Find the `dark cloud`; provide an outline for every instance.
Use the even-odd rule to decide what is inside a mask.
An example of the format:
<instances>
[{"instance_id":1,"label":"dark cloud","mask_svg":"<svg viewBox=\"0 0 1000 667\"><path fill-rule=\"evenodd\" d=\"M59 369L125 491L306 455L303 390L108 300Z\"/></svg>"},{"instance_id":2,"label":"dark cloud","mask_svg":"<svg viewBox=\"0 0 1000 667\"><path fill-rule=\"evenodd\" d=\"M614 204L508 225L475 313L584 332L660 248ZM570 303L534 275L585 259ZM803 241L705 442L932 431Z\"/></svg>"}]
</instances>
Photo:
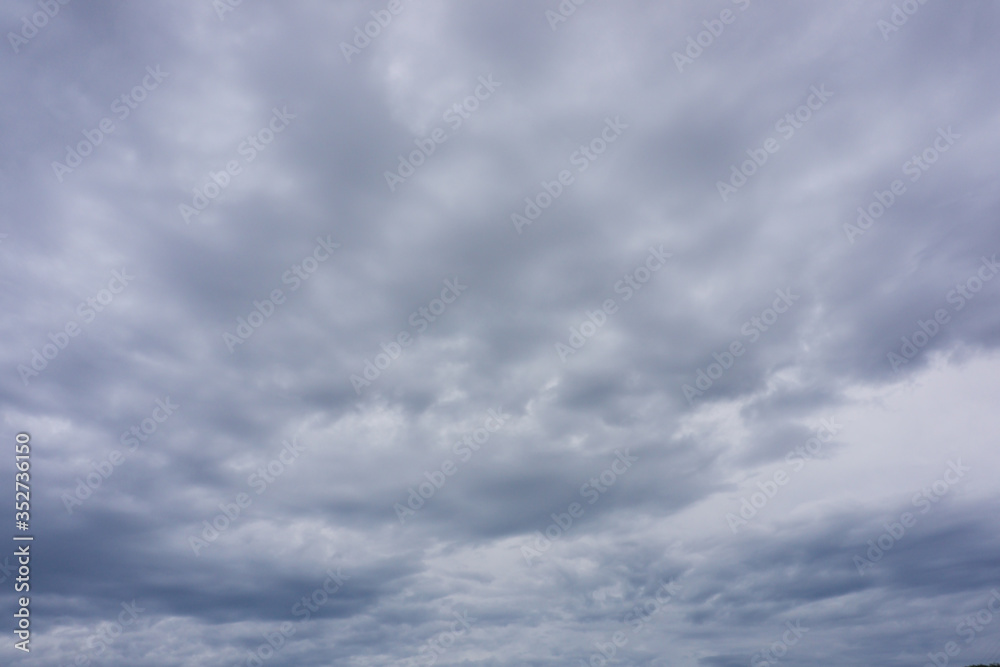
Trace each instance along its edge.
<instances>
[{"instance_id":1,"label":"dark cloud","mask_svg":"<svg viewBox=\"0 0 1000 667\"><path fill-rule=\"evenodd\" d=\"M992 258L1000 251L994 176L998 9L990 3L846 2L774 7L757 1L665 2L284 3L18 3L4 7L2 199L3 417L10 438L24 430L32 436L32 654L4 646L4 664L183 665L331 665L447 664L555 666L598 663L611 642L618 664L736 666L773 660L812 665L921 664L955 640L955 665L997 660L994 625L960 636L962 618L987 607L996 582L995 410L998 326ZM860 572L856 561L889 530L892 545ZM392 190L385 179L403 159L417 166ZM935 488L958 460L968 474ZM676 588L667 603L650 602L666 584ZM796 622L809 629L776 650ZM25 28L45 5L59 12ZM916 522L892 536L906 511Z\"/></svg>"}]
</instances>

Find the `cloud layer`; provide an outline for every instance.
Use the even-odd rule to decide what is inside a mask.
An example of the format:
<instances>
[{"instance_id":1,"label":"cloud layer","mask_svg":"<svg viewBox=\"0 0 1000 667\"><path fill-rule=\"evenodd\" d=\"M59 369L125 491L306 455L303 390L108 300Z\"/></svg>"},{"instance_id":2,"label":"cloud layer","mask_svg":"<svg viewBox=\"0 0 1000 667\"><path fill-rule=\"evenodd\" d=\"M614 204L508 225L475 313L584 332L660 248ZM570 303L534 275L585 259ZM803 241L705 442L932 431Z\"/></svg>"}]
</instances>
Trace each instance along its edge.
<instances>
[{"instance_id":1,"label":"cloud layer","mask_svg":"<svg viewBox=\"0 0 1000 667\"><path fill-rule=\"evenodd\" d=\"M18 2L5 5L3 157L3 417L9 441L24 431L32 438L32 653L2 646L3 664L144 666L473 665L890 665L991 662L1000 656L996 418L1000 191L992 167L1000 146L996 90L1000 9L988 2L651 2L339 2ZM13 493L14 460L5 458L3 481Z\"/></svg>"}]
</instances>

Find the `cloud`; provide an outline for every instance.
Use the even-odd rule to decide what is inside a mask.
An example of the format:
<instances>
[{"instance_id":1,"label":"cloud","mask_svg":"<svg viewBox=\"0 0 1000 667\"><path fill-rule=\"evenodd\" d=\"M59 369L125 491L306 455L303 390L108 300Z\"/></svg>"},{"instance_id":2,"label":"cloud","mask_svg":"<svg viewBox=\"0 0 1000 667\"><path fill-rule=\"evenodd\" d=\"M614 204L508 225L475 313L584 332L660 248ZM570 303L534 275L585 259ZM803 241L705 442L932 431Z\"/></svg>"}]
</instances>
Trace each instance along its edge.
<instances>
[{"instance_id":1,"label":"cloud","mask_svg":"<svg viewBox=\"0 0 1000 667\"><path fill-rule=\"evenodd\" d=\"M991 262L1000 249L998 189L988 170L998 149L993 88L998 10L988 4L826 2L790 7L755 2L485 2L253 3L31 3L5 7L6 47L2 196L3 418L9 434L31 437L32 654L3 647L4 664L70 664L79 654L111 666L389 664L590 665L620 630L628 637L614 658L633 665L736 665L775 659L819 665L920 664L954 640L968 663L997 660L989 636L957 636L956 624L985 607L996 581L995 409L998 329ZM918 517L864 573L854 564L906 511ZM959 459L972 470L923 511L913 500ZM530 565L521 552L576 502L583 510ZM633 634L627 615L667 583L678 591ZM612 484L601 481L618 451L636 459ZM476 438L491 410L508 417L480 443ZM113 638L123 603L144 609ZM44 7L59 6L28 39L22 33ZM154 409L167 399L180 407L161 422ZM400 522L413 491L425 502ZM810 628L790 643L788 623ZM823 423L842 425L820 443Z\"/></svg>"}]
</instances>

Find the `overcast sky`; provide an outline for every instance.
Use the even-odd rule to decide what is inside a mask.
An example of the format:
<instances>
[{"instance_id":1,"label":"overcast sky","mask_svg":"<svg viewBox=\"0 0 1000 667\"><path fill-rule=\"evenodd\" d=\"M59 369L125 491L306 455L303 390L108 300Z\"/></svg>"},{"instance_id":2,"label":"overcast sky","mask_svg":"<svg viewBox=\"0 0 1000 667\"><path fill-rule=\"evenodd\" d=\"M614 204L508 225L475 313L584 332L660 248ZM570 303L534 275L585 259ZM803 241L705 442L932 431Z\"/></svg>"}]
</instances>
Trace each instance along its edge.
<instances>
[{"instance_id":1,"label":"overcast sky","mask_svg":"<svg viewBox=\"0 0 1000 667\"><path fill-rule=\"evenodd\" d=\"M31 653L13 648L13 546L3 558L6 619L0 662L11 665L145 667L470 665L715 667L970 664L1000 659L1000 495L997 491L1000 376L998 112L1000 6L988 0L765 2L758 0L321 1L203 0L138 2L9 0L2 5L0 230L4 441L1 489L14 494L14 434L31 434Z\"/></svg>"}]
</instances>

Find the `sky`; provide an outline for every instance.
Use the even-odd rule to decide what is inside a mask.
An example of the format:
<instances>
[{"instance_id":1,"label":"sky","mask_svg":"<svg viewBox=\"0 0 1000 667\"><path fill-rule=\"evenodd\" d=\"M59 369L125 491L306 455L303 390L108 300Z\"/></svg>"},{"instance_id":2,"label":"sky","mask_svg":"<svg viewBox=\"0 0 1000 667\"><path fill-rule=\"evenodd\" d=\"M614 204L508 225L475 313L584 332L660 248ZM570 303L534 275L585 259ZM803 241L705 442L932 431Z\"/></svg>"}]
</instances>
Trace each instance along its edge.
<instances>
[{"instance_id":1,"label":"sky","mask_svg":"<svg viewBox=\"0 0 1000 667\"><path fill-rule=\"evenodd\" d=\"M2 4L0 242L2 461L1 492L30 487L30 503L0 561L5 621L2 665L145 667L605 666L966 665L1000 660L1000 495L997 490L1000 375L1000 193L994 163L1000 151L1000 5L984 0L763 2L759 0L182 1L11 0Z\"/></svg>"}]
</instances>

